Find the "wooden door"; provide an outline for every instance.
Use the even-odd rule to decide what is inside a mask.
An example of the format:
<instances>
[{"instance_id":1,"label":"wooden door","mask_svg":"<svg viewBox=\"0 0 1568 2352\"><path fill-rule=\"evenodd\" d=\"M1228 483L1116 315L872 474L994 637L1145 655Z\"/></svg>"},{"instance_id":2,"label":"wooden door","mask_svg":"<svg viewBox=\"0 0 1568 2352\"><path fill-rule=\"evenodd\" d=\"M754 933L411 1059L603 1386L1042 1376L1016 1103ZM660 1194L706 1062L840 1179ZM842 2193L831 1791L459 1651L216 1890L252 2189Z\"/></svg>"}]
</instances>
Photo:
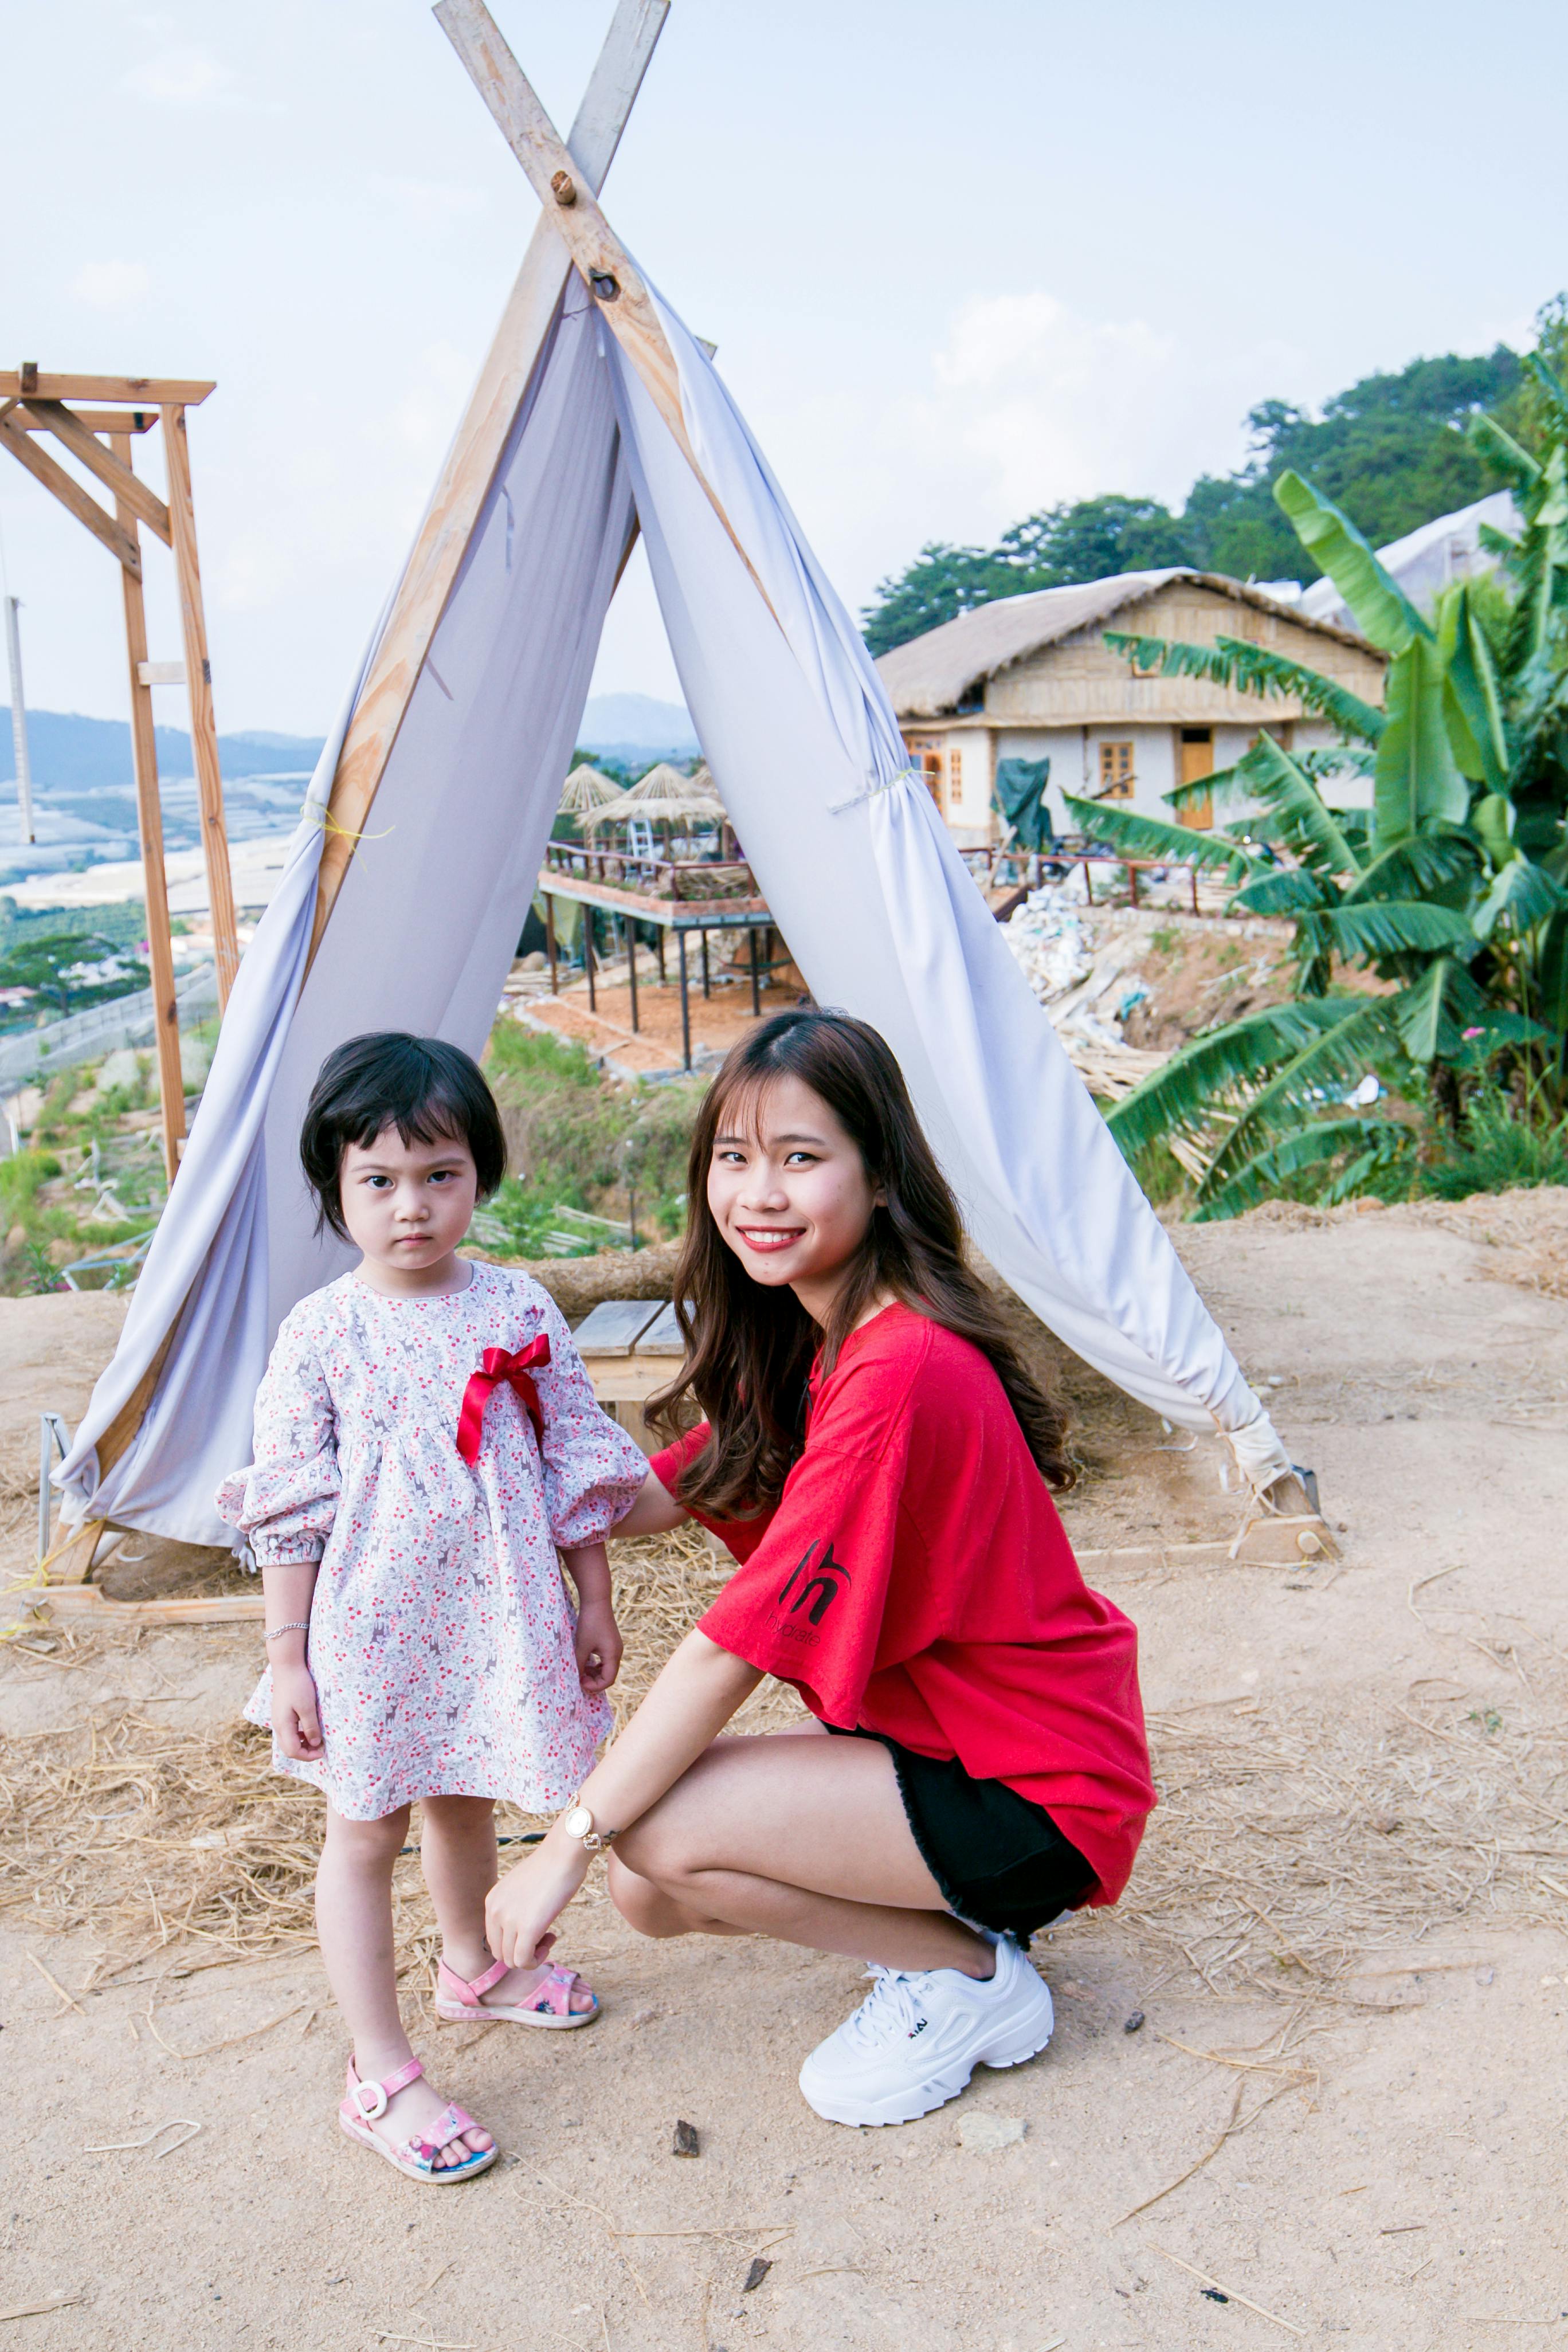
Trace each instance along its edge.
<instances>
[{"instance_id":1,"label":"wooden door","mask_svg":"<svg viewBox=\"0 0 1568 2352\"><path fill-rule=\"evenodd\" d=\"M1213 731L1208 729L1182 729L1180 740L1180 783L1184 787L1198 782L1214 772ZM1211 830L1214 823L1212 798L1206 794L1200 799L1184 805L1178 813L1180 824L1191 829Z\"/></svg>"}]
</instances>

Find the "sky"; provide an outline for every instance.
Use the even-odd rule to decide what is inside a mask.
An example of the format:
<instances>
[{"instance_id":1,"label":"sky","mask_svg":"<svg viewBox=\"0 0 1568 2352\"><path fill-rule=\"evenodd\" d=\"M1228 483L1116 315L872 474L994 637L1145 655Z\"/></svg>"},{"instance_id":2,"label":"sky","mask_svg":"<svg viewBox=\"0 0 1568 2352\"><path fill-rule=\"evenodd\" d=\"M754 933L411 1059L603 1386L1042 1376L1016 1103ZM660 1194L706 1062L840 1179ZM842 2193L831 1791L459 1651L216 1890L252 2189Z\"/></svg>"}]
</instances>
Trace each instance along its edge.
<instances>
[{"instance_id":1,"label":"sky","mask_svg":"<svg viewBox=\"0 0 1568 2352\"><path fill-rule=\"evenodd\" d=\"M1568 146L1560 136L1568 12L1543 0L1320 0L1308 11L1270 0L1121 0L1114 9L1035 0L676 0L604 198L622 239L718 359L819 555L852 609L928 540L981 541L1040 506L1113 489L1179 501L1194 476L1242 461L1247 410L1266 396L1313 405L1361 375L1429 353L1527 343L1535 308L1568 282ZM325 731L403 557L535 219L535 199L423 0L183 0L157 11L102 0L0 1L0 121L13 224L0 265L5 366L215 378L189 429L219 728ZM110 718L127 708L114 562L0 451L0 525L9 591L20 596L28 701ZM493 14L563 131L609 20L611 0L491 0ZM679 696L645 568L633 564L611 615L595 687ZM166 552L146 552L153 657L181 651ZM183 693L160 688L159 719L184 724Z\"/></svg>"}]
</instances>

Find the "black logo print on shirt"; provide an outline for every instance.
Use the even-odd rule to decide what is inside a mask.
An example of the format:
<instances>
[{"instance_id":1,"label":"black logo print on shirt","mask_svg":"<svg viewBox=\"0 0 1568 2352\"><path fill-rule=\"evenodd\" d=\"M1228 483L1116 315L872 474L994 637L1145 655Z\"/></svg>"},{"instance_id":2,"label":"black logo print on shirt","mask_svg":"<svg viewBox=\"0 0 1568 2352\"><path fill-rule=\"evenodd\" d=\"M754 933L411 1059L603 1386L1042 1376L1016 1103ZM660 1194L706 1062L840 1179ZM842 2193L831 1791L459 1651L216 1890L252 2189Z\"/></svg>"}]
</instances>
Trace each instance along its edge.
<instances>
[{"instance_id":1,"label":"black logo print on shirt","mask_svg":"<svg viewBox=\"0 0 1568 2352\"><path fill-rule=\"evenodd\" d=\"M791 1617L806 1608L810 1624L819 1627L826 1612L840 1591L852 1581L850 1570L833 1557L831 1538L825 1544L815 1572L801 1585L789 1607ZM807 1548L777 1596L778 1606L784 1607L796 1583L810 1565L819 1547L815 1539Z\"/></svg>"}]
</instances>

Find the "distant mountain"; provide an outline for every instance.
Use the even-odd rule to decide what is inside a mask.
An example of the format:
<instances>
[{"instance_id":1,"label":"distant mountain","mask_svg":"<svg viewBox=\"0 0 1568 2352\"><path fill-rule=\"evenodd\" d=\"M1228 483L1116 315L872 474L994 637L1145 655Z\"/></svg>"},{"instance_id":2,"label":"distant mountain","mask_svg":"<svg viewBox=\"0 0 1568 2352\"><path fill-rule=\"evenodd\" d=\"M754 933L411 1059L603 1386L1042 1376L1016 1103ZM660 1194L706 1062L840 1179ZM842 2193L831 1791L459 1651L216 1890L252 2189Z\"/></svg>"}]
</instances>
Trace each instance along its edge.
<instances>
[{"instance_id":1,"label":"distant mountain","mask_svg":"<svg viewBox=\"0 0 1568 2352\"><path fill-rule=\"evenodd\" d=\"M92 791L106 788L132 789L134 782L129 723L43 710L28 710L28 742L35 785L42 790ZM260 731L245 731L219 737L220 763L225 779L267 775L310 775L320 754L323 740ZM155 730L160 775L172 781L195 775L191 740L185 730L160 727ZM16 782L9 708L0 705L0 782Z\"/></svg>"},{"instance_id":2,"label":"distant mountain","mask_svg":"<svg viewBox=\"0 0 1568 2352\"><path fill-rule=\"evenodd\" d=\"M605 694L590 698L576 740L582 749L635 761L638 758L689 758L700 749L690 718L683 706L661 701L640 693Z\"/></svg>"}]
</instances>

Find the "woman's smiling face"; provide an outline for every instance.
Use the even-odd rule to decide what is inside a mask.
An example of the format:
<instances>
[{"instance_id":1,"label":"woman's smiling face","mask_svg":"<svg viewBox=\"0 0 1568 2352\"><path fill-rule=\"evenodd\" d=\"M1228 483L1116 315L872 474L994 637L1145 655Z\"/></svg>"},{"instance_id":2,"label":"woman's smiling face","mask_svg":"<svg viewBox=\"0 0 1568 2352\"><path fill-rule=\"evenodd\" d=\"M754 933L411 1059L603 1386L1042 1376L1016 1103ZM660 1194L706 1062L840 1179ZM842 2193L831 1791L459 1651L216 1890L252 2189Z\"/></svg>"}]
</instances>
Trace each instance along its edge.
<instances>
[{"instance_id":1,"label":"woman's smiling face","mask_svg":"<svg viewBox=\"0 0 1568 2352\"><path fill-rule=\"evenodd\" d=\"M800 1079L782 1075L748 1099L743 1095L721 1119L713 1144L707 1181L708 1204L723 1238L753 1279L768 1286L792 1286L808 1313L822 1321L867 1234L874 1210L884 1199L868 1178L859 1150L826 1103Z\"/></svg>"}]
</instances>

